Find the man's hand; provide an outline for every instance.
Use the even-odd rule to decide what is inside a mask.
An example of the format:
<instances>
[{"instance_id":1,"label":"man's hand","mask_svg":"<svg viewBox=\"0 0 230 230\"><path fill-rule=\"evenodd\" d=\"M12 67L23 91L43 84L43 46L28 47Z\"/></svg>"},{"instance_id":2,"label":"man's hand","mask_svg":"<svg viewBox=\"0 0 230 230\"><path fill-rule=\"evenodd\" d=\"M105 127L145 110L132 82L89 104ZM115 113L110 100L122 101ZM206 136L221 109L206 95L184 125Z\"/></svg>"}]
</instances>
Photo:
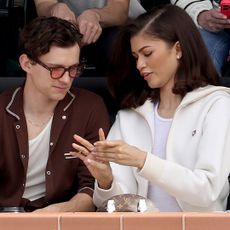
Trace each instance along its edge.
<instances>
[{"instance_id":1,"label":"man's hand","mask_svg":"<svg viewBox=\"0 0 230 230\"><path fill-rule=\"evenodd\" d=\"M91 198L88 194L82 193L77 193L73 198L68 201L59 203L52 204L43 208L35 210L34 212L80 212L91 211L95 211L95 207L93 203L92 196Z\"/></svg>"},{"instance_id":2,"label":"man's hand","mask_svg":"<svg viewBox=\"0 0 230 230\"><path fill-rule=\"evenodd\" d=\"M82 39L83 44L90 44L96 42L102 32L102 28L100 24L100 16L96 11L89 9L90 10L86 10L81 14L77 17L77 23L80 31L83 35L83 41Z\"/></svg>"},{"instance_id":3,"label":"man's hand","mask_svg":"<svg viewBox=\"0 0 230 230\"><path fill-rule=\"evenodd\" d=\"M222 14L219 10L213 9L210 10L201 12L198 16L198 24L203 28L208 31L213 32L217 32L227 28L230 28L230 19L228 19L226 15Z\"/></svg>"},{"instance_id":4,"label":"man's hand","mask_svg":"<svg viewBox=\"0 0 230 230\"><path fill-rule=\"evenodd\" d=\"M94 149L94 145L85 139L77 135L74 135L74 139L81 145L74 143L73 142L72 146L76 151L77 152L73 152L65 153L66 160L67 159L69 159L77 157L83 161L88 169L92 175L97 181L100 188L105 189L109 189L111 186L113 179L112 171L110 165L108 161L103 161L99 160L93 155L91 151ZM99 140L101 141L105 141L105 137L104 133L102 129L99 129Z\"/></svg>"},{"instance_id":5,"label":"man's hand","mask_svg":"<svg viewBox=\"0 0 230 230\"><path fill-rule=\"evenodd\" d=\"M64 19L70 21L74 23L75 22L76 24L76 19L75 15L69 8L66 4L62 3L55 3L57 4L53 5L50 11L51 16L53 16Z\"/></svg>"}]
</instances>

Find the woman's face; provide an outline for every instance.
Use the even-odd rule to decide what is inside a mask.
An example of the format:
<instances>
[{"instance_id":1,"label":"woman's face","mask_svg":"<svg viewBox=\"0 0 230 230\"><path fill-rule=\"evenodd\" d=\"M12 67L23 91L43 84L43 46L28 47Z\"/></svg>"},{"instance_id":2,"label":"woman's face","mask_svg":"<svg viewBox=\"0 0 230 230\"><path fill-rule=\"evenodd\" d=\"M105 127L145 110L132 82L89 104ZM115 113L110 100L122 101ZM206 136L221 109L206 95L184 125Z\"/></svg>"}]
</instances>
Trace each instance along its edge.
<instances>
[{"instance_id":1,"label":"woman's face","mask_svg":"<svg viewBox=\"0 0 230 230\"><path fill-rule=\"evenodd\" d=\"M177 42L172 46L170 46L164 41L160 39L151 37L147 35L143 34L137 34L131 38L131 50L133 55L136 60L136 66L144 80L146 80L150 88L167 88L172 89L174 82L174 78L179 64L179 60L181 57L181 51L179 43Z\"/></svg>"}]
</instances>

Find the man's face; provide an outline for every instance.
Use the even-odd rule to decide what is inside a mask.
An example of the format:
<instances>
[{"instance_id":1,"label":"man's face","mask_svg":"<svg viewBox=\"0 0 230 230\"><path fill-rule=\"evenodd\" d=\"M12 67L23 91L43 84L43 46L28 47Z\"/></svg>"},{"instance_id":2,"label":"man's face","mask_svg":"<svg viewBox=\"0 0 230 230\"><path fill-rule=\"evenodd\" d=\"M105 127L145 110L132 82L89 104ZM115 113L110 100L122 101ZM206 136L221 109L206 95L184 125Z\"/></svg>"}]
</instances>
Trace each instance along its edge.
<instances>
[{"instance_id":1,"label":"man's face","mask_svg":"<svg viewBox=\"0 0 230 230\"><path fill-rule=\"evenodd\" d=\"M32 67L29 73L27 71L27 77L26 86L33 90L36 98L36 95L45 99L46 100L58 101L63 99L70 88L74 78L69 77L69 71L65 71L62 77L55 79L51 77L51 72L46 68L40 64L35 62ZM43 56L39 57L39 61L44 64L49 68L59 67L63 67L67 68L73 66L78 65L79 63L80 48L77 44L68 48L64 48L52 46L49 52Z\"/></svg>"}]
</instances>

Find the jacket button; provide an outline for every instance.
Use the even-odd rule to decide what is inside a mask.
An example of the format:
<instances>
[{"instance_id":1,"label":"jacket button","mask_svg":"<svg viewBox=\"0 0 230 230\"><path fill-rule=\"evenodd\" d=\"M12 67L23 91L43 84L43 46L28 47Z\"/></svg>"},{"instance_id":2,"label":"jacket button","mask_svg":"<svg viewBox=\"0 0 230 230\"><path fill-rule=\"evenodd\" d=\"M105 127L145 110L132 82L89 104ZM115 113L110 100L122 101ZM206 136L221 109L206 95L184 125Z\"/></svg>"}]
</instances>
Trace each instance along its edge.
<instances>
[{"instance_id":1,"label":"jacket button","mask_svg":"<svg viewBox=\"0 0 230 230\"><path fill-rule=\"evenodd\" d=\"M53 146L53 142L50 142L50 146Z\"/></svg>"},{"instance_id":2,"label":"jacket button","mask_svg":"<svg viewBox=\"0 0 230 230\"><path fill-rule=\"evenodd\" d=\"M24 159L25 159L25 155L23 154L21 154L21 158Z\"/></svg>"},{"instance_id":3,"label":"jacket button","mask_svg":"<svg viewBox=\"0 0 230 230\"><path fill-rule=\"evenodd\" d=\"M16 129L20 129L20 125L16 125Z\"/></svg>"},{"instance_id":4,"label":"jacket button","mask_svg":"<svg viewBox=\"0 0 230 230\"><path fill-rule=\"evenodd\" d=\"M51 175L51 171L47 171L46 173L47 175Z\"/></svg>"},{"instance_id":5,"label":"jacket button","mask_svg":"<svg viewBox=\"0 0 230 230\"><path fill-rule=\"evenodd\" d=\"M64 120L67 118L64 114L62 117L63 121Z\"/></svg>"}]
</instances>

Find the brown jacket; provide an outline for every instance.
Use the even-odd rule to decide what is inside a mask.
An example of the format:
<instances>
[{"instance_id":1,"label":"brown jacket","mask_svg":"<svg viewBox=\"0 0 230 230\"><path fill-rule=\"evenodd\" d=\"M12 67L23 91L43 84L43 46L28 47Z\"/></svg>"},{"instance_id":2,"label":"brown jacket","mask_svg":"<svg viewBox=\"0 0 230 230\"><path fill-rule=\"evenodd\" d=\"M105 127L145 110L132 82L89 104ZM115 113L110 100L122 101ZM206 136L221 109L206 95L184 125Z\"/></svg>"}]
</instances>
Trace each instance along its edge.
<instances>
[{"instance_id":1,"label":"brown jacket","mask_svg":"<svg viewBox=\"0 0 230 230\"><path fill-rule=\"evenodd\" d=\"M23 88L17 88L17 89L4 92L0 96L0 206L23 206L28 210L32 210L46 206L53 203L65 202L79 192L86 193L92 196L94 184L94 180L81 160L77 159L66 160L63 154L72 150L71 144L74 142L73 135L78 134L91 142L98 140L98 130L101 126L107 134L109 126L109 118L103 100L95 94L83 89L71 89L64 99L59 102L55 110L51 129L49 157L46 168L46 196L38 200L30 202L30 201L22 198L26 182L26 176L29 156L28 149L28 138L27 127L23 107Z\"/></svg>"}]
</instances>

